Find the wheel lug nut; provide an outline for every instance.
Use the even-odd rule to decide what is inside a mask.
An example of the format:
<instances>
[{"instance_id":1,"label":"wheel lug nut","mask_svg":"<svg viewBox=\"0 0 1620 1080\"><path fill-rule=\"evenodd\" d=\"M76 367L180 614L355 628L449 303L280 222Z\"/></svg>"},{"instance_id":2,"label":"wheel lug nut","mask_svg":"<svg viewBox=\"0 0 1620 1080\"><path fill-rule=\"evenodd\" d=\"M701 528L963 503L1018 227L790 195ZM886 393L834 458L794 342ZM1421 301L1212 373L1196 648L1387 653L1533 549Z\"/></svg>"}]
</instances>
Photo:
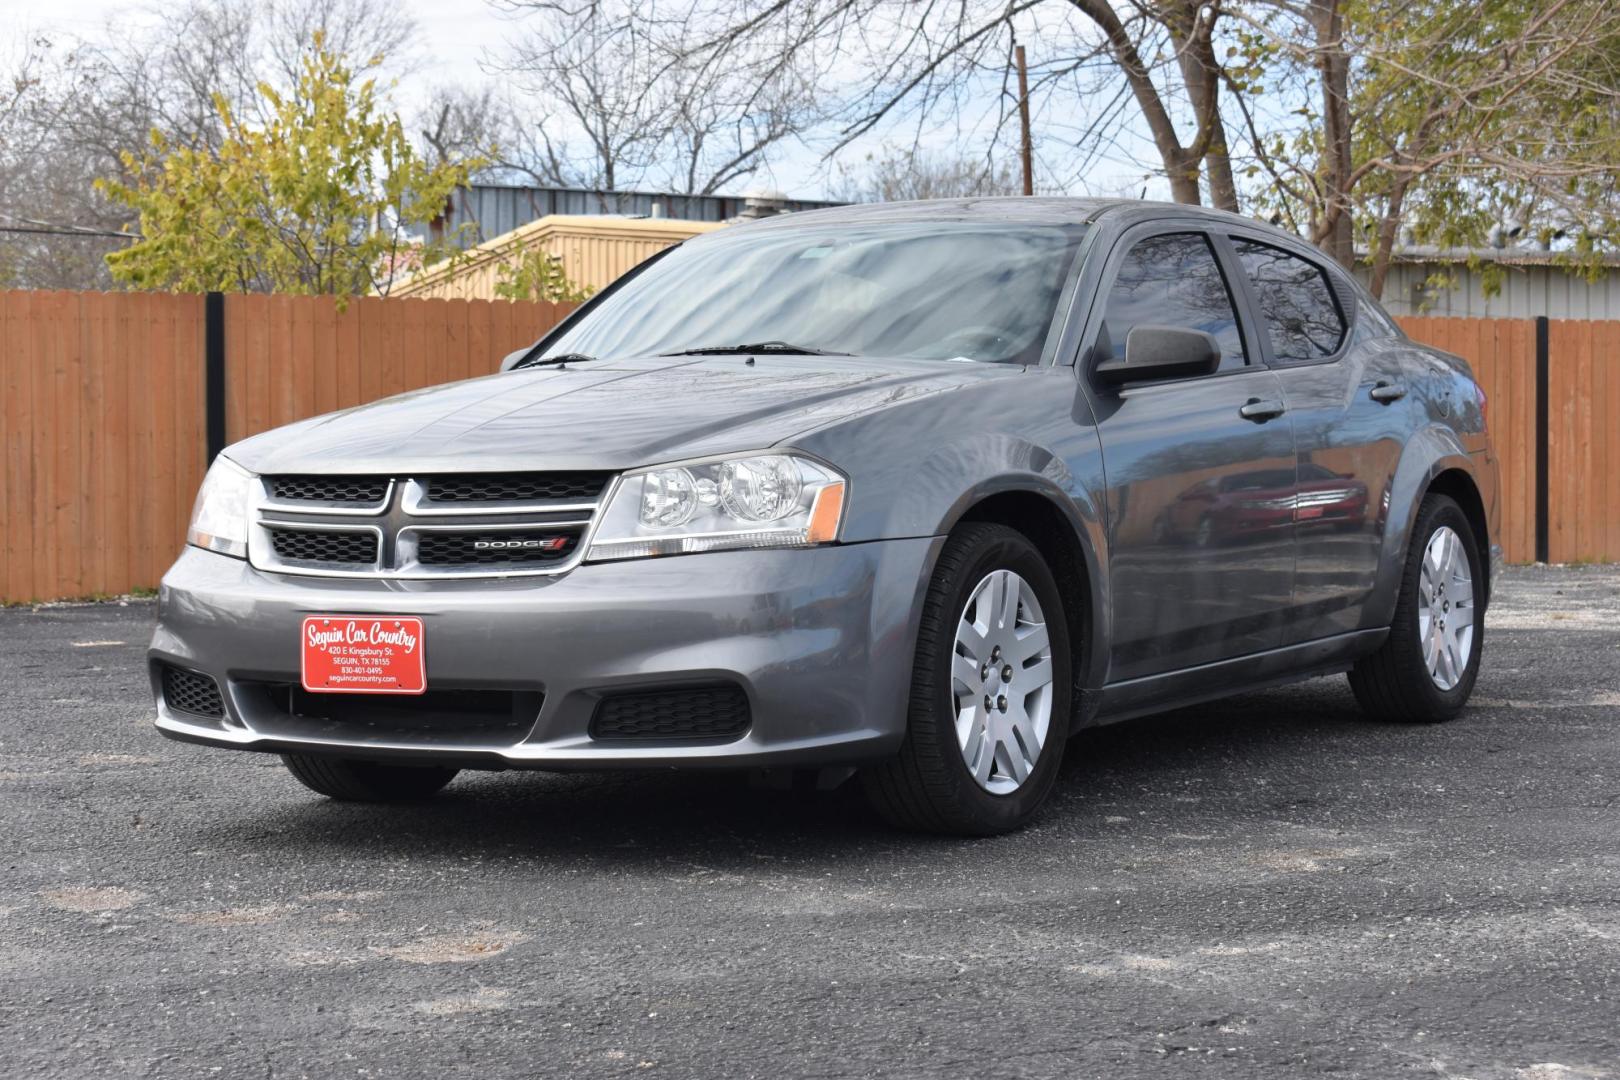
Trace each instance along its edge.
<instances>
[{"instance_id":1,"label":"wheel lug nut","mask_svg":"<svg viewBox=\"0 0 1620 1080\"><path fill-rule=\"evenodd\" d=\"M997 706L1000 712L1005 712L1008 706L1007 699L1004 695L997 698Z\"/></svg>"},{"instance_id":2,"label":"wheel lug nut","mask_svg":"<svg viewBox=\"0 0 1620 1080\"><path fill-rule=\"evenodd\" d=\"M984 699L984 704L986 711L991 710L994 706L992 699L989 695L986 695Z\"/></svg>"},{"instance_id":3,"label":"wheel lug nut","mask_svg":"<svg viewBox=\"0 0 1620 1080\"><path fill-rule=\"evenodd\" d=\"M1013 668L1009 665L1003 668L1001 675L1003 681L1011 681L1013 674Z\"/></svg>"},{"instance_id":4,"label":"wheel lug nut","mask_svg":"<svg viewBox=\"0 0 1620 1080\"><path fill-rule=\"evenodd\" d=\"M981 667L981 680L987 679L989 675L989 667L987 663Z\"/></svg>"}]
</instances>

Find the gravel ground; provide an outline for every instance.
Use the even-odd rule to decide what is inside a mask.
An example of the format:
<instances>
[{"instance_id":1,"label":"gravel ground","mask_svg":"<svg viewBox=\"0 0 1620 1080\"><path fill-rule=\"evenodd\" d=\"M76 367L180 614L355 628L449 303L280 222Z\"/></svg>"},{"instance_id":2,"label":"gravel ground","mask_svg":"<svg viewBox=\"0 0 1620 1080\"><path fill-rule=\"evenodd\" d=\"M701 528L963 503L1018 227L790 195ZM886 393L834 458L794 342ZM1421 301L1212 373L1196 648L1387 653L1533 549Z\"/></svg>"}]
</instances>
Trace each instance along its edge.
<instances>
[{"instance_id":1,"label":"gravel ground","mask_svg":"<svg viewBox=\"0 0 1620 1080\"><path fill-rule=\"evenodd\" d=\"M1449 726L1409 728L1360 721L1342 679L1321 680L1087 733L1073 744L1052 810L1022 834L972 843L898 835L875 825L851 794L769 793L717 776L468 774L427 806L386 809L330 804L300 789L272 758L172 744L151 730L142 654L154 610L144 602L0 611L0 1075L11 1077L159 1076L480 1077L513 1075L1234 1077L1449 1077L1572 1080L1620 1073L1620 568L1513 570L1490 614L1488 652L1472 710Z\"/></svg>"}]
</instances>

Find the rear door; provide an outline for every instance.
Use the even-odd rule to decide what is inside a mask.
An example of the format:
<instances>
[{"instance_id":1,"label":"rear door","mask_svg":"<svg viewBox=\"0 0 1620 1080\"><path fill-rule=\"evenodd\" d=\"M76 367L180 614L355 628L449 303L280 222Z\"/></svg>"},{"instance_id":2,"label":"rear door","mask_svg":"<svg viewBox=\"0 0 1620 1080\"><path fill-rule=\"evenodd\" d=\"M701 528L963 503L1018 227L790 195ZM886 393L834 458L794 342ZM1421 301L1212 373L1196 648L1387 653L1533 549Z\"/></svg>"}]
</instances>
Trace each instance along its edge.
<instances>
[{"instance_id":1,"label":"rear door","mask_svg":"<svg viewBox=\"0 0 1620 1080\"><path fill-rule=\"evenodd\" d=\"M1357 313L1363 302L1339 271L1296 245L1260 233L1234 230L1227 236L1260 330L1260 348L1279 379L1293 424L1298 456L1297 488L1293 513L1299 546L1294 595L1284 639L1286 645L1359 629L1377 574L1390 485L1409 424L1400 339L1376 313Z\"/></svg>"},{"instance_id":2,"label":"rear door","mask_svg":"<svg viewBox=\"0 0 1620 1080\"><path fill-rule=\"evenodd\" d=\"M1109 682L1132 679L1278 647L1292 590L1294 438L1276 375L1258 364L1254 337L1240 320L1228 268L1223 268L1213 239L1202 227L1140 226L1123 234L1110 256L1099 297L1103 315L1092 335L1084 372L1110 357L1123 357L1128 333L1134 325L1165 325L1207 331L1222 345L1220 371L1196 378L1134 384L1117 389L1090 386L1105 470L1112 641Z\"/></svg>"}]
</instances>

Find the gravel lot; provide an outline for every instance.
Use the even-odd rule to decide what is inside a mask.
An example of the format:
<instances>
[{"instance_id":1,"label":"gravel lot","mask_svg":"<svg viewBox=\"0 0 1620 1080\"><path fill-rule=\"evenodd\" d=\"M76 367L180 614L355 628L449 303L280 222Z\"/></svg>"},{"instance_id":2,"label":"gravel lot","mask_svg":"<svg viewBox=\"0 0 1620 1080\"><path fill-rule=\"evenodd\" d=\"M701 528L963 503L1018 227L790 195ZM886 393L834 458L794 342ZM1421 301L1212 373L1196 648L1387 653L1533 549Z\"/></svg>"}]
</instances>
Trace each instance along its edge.
<instances>
[{"instance_id":1,"label":"gravel lot","mask_svg":"<svg viewBox=\"0 0 1620 1080\"><path fill-rule=\"evenodd\" d=\"M1322 680L1088 733L1073 744L1054 807L1025 833L983 842L944 841L885 832L850 794L771 794L719 777L466 774L432 804L394 810L328 804L297 786L273 758L171 744L151 730L142 654L154 612L148 602L0 611L0 1076L484 1077L505 1075L1287 1077L1315 1074L1572 1080L1620 1073L1620 568L1514 570L1499 592L1474 709L1451 725L1413 729L1360 721L1342 679Z\"/></svg>"}]
</instances>

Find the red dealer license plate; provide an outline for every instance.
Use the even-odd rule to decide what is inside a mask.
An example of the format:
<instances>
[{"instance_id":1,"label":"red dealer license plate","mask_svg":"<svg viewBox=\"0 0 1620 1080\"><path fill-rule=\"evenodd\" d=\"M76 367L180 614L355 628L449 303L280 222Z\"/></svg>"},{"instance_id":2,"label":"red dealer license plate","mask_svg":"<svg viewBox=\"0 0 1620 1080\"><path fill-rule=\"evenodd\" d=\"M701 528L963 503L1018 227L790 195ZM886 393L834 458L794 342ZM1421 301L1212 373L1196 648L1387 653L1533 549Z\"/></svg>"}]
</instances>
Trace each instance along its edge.
<instances>
[{"instance_id":1,"label":"red dealer license plate","mask_svg":"<svg viewBox=\"0 0 1620 1080\"><path fill-rule=\"evenodd\" d=\"M334 693L419 694L426 692L423 620L414 617L325 615L305 617L302 630L302 685L306 691Z\"/></svg>"}]
</instances>

